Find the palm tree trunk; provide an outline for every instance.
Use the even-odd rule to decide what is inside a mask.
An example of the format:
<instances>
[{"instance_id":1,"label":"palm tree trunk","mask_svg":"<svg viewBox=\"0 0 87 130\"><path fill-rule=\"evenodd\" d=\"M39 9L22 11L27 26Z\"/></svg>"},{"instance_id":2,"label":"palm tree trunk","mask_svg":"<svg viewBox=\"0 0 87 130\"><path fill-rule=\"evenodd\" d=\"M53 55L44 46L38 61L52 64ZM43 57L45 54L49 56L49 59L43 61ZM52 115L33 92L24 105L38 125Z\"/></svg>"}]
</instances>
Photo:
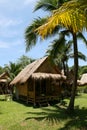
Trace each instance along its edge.
<instances>
[{"instance_id":1,"label":"palm tree trunk","mask_svg":"<svg viewBox=\"0 0 87 130\"><path fill-rule=\"evenodd\" d=\"M72 33L73 37L73 42L74 56L74 76L72 89L70 102L68 108L69 112L70 111L74 110L74 103L76 92L77 87L77 83L78 69L78 51L77 42L77 38L75 33Z\"/></svg>"}]
</instances>

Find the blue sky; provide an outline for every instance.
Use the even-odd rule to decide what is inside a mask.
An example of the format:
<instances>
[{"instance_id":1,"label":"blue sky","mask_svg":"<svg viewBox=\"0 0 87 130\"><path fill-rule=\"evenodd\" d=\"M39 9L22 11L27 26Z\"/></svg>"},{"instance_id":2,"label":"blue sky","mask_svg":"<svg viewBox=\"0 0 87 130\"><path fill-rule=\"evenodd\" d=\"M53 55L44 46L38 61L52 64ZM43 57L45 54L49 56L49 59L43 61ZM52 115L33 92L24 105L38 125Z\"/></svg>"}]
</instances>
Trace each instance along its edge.
<instances>
[{"instance_id":1,"label":"blue sky","mask_svg":"<svg viewBox=\"0 0 87 130\"><path fill-rule=\"evenodd\" d=\"M13 0L15 1L9 0L0 0L0 66L4 66L5 64L9 64L9 61L14 62L16 62L18 58L19 58L23 55L25 55L32 58L40 58L44 56L47 49L48 45L52 40L51 39L43 41L44 42L39 41L36 46L31 49L28 53L26 53L25 48L25 44L24 33L27 26L31 23L33 19L38 17L39 16L43 16L44 13L40 11L33 13L34 6L37 1L38 0ZM79 43L79 48L87 57L87 48L84 47L81 40ZM83 65L87 65L87 62L80 61L80 64ZM71 61L68 63L71 65L74 63ZM87 35L86 33L85 35Z\"/></svg>"},{"instance_id":2,"label":"blue sky","mask_svg":"<svg viewBox=\"0 0 87 130\"><path fill-rule=\"evenodd\" d=\"M9 61L14 62L23 55L30 56L28 57L35 58L39 58L45 55L46 50L47 46L47 42L43 41L42 43L38 42L36 46L31 49L28 53L26 53L25 48L25 44L24 33L26 28L30 23L31 25L32 20L37 17L43 15L43 12L39 11L35 13L33 13L34 6L36 2L36 0L13 0L15 1L9 0L0 0L0 66L4 66L4 64L9 64Z\"/></svg>"}]
</instances>

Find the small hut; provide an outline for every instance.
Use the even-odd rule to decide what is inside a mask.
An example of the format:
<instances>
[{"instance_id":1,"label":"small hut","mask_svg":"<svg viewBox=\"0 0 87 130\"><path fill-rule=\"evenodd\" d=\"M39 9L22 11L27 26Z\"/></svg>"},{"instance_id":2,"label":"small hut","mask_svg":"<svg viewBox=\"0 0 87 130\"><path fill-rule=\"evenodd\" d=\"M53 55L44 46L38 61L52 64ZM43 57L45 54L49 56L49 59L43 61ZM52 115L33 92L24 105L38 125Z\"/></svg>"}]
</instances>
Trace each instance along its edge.
<instances>
[{"instance_id":1,"label":"small hut","mask_svg":"<svg viewBox=\"0 0 87 130\"><path fill-rule=\"evenodd\" d=\"M79 86L83 86L87 85L87 73L86 73L82 75L81 79L77 81L77 82Z\"/></svg>"},{"instance_id":2,"label":"small hut","mask_svg":"<svg viewBox=\"0 0 87 130\"><path fill-rule=\"evenodd\" d=\"M44 57L40 59L39 59L28 65L18 74L10 84L13 85L15 85L16 91L16 99L20 99L26 101L27 103L30 102L34 104L40 104L44 102L47 102L58 99L61 93L61 86L62 82L67 78L63 75L62 75L59 69L51 64L48 57Z\"/></svg>"},{"instance_id":3,"label":"small hut","mask_svg":"<svg viewBox=\"0 0 87 130\"><path fill-rule=\"evenodd\" d=\"M10 89L9 85L10 81L9 74L6 72L5 72L1 74L0 77L0 94L5 94L9 93L9 89Z\"/></svg>"}]
</instances>

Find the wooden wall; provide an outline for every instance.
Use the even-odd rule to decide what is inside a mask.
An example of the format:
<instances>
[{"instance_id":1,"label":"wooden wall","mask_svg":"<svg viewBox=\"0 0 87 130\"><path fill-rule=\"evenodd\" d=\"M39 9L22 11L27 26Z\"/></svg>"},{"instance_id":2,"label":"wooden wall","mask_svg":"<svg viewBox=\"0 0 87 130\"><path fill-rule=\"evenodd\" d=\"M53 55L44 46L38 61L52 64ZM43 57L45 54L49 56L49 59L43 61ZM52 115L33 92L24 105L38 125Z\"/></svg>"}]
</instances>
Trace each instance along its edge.
<instances>
[{"instance_id":1,"label":"wooden wall","mask_svg":"<svg viewBox=\"0 0 87 130\"><path fill-rule=\"evenodd\" d=\"M40 72L47 73L58 74L58 71L59 71L60 74L60 71L58 70L57 72L56 70L53 65L52 65L48 59L47 60L43 62L41 66L36 70L36 72Z\"/></svg>"},{"instance_id":2,"label":"wooden wall","mask_svg":"<svg viewBox=\"0 0 87 130\"><path fill-rule=\"evenodd\" d=\"M18 96L19 95L27 96L27 83L23 83L25 84L18 84L16 88L18 92Z\"/></svg>"}]
</instances>

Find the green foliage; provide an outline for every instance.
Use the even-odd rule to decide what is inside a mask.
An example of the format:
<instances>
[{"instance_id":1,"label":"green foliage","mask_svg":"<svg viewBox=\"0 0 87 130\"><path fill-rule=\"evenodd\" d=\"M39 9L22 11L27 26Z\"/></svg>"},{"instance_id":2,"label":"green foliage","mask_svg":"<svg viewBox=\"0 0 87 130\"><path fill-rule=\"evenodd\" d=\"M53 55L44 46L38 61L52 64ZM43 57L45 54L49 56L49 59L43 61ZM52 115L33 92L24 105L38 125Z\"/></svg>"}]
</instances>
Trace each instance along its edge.
<instances>
[{"instance_id":1,"label":"green foliage","mask_svg":"<svg viewBox=\"0 0 87 130\"><path fill-rule=\"evenodd\" d=\"M9 65L5 65L4 70L8 72L10 76L11 80L15 78L16 75L17 77L17 74L21 71L22 67L21 69L21 64L17 64L15 63L9 62Z\"/></svg>"},{"instance_id":2,"label":"green foliage","mask_svg":"<svg viewBox=\"0 0 87 130\"><path fill-rule=\"evenodd\" d=\"M78 94L87 93L87 85L83 86L78 86L77 91Z\"/></svg>"},{"instance_id":3,"label":"green foliage","mask_svg":"<svg viewBox=\"0 0 87 130\"><path fill-rule=\"evenodd\" d=\"M35 46L38 39L38 35L35 31L36 27L37 28L46 22L47 18L48 17L44 18L41 18L39 17L35 19L31 22L33 23L27 27L25 31L25 35L26 45L26 51L27 51L31 50L29 49L33 47L31 46Z\"/></svg>"},{"instance_id":4,"label":"green foliage","mask_svg":"<svg viewBox=\"0 0 87 130\"><path fill-rule=\"evenodd\" d=\"M33 59L28 57L23 55L23 56L20 57L15 63L11 62L8 63L10 64L3 65L5 66L0 68L0 72L1 74L6 71L6 72L10 73L9 74L12 81L15 77L15 75L16 77L18 73L27 65L33 62L35 60Z\"/></svg>"},{"instance_id":5,"label":"green foliage","mask_svg":"<svg viewBox=\"0 0 87 130\"><path fill-rule=\"evenodd\" d=\"M57 9L65 2L69 1L71 0L38 0L35 6L34 11L36 11L40 9L44 9L42 10L47 11L51 12Z\"/></svg>"},{"instance_id":6,"label":"green foliage","mask_svg":"<svg viewBox=\"0 0 87 130\"><path fill-rule=\"evenodd\" d=\"M22 69L25 67L27 67L25 66L33 62L35 59L30 58L24 55L23 55L17 60L17 64L20 64Z\"/></svg>"},{"instance_id":7,"label":"green foliage","mask_svg":"<svg viewBox=\"0 0 87 130\"><path fill-rule=\"evenodd\" d=\"M82 74L87 73L87 66L79 66L79 71L78 72L80 78Z\"/></svg>"},{"instance_id":8,"label":"green foliage","mask_svg":"<svg viewBox=\"0 0 87 130\"><path fill-rule=\"evenodd\" d=\"M3 67L0 66L0 74L2 74L4 72Z\"/></svg>"},{"instance_id":9,"label":"green foliage","mask_svg":"<svg viewBox=\"0 0 87 130\"><path fill-rule=\"evenodd\" d=\"M57 66L58 64L58 68L60 66L61 69L64 70L64 73L66 76L68 65L67 63L69 58L70 58L70 52L72 51L71 47L72 43L70 41L68 42L65 38L65 36L68 34L63 32L65 31L63 31L59 33L59 38L54 40L53 41L49 47L48 51L47 52L47 53L49 56L52 62L54 62ZM67 33L67 30L66 31Z\"/></svg>"},{"instance_id":10,"label":"green foliage","mask_svg":"<svg viewBox=\"0 0 87 130\"><path fill-rule=\"evenodd\" d=\"M45 16L44 18L40 18L40 17L33 20L31 24L26 28L25 33L26 47L26 51L28 51L34 46L35 46L37 41L39 37L38 33L36 31L37 28L46 23L47 23L47 21L49 17L50 16ZM58 5L61 3L61 0L38 0L36 5L34 9L34 11L36 11L40 9L42 9L42 10L50 12L50 15L55 9L60 8L58 7L62 5ZM58 33L58 32L61 28L61 26L56 26L54 29L53 34L52 35L50 34L45 37L48 38L50 36L54 36L53 35ZM62 3L67 1L71 1L69 0L63 0Z\"/></svg>"},{"instance_id":11,"label":"green foliage","mask_svg":"<svg viewBox=\"0 0 87 130\"><path fill-rule=\"evenodd\" d=\"M72 0L72 1L64 3L59 9L55 10L53 14L51 15L46 24L43 25L38 28L37 31L42 38L45 38L46 35L51 34L52 34L53 31L56 26L61 25L61 26L67 28L65 29L69 29L72 32L76 33L79 32L83 32L81 31L85 29L83 28L87 29L87 19L86 14L87 6L87 2L86 0L80 1L82 0ZM43 29L44 27L44 31Z\"/></svg>"},{"instance_id":12,"label":"green foliage","mask_svg":"<svg viewBox=\"0 0 87 130\"><path fill-rule=\"evenodd\" d=\"M36 1L38 2L36 3L34 11L36 11L40 9L43 9L45 11L50 11L50 13L53 9L54 10L58 8L58 0L38 0L40 1Z\"/></svg>"}]
</instances>

